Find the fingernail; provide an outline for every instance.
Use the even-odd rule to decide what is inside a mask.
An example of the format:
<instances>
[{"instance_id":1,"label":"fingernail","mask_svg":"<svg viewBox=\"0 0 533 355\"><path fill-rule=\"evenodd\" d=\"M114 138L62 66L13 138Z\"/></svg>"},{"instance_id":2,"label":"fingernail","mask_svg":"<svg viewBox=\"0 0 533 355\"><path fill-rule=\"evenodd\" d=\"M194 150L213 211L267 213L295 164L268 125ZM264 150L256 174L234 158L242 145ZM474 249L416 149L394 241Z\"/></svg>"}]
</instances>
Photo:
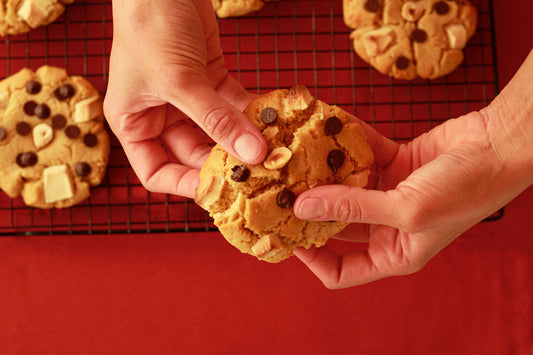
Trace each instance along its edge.
<instances>
[{"instance_id":1,"label":"fingernail","mask_svg":"<svg viewBox=\"0 0 533 355\"><path fill-rule=\"evenodd\" d=\"M256 137L248 133L242 135L235 141L234 148L237 153L243 161L248 162L253 162L258 158L261 153L261 143Z\"/></svg>"},{"instance_id":2,"label":"fingernail","mask_svg":"<svg viewBox=\"0 0 533 355\"><path fill-rule=\"evenodd\" d=\"M326 207L324 201L320 198L311 197L305 199L300 203L298 211L297 216L302 219L314 219L322 217L326 211Z\"/></svg>"}]
</instances>

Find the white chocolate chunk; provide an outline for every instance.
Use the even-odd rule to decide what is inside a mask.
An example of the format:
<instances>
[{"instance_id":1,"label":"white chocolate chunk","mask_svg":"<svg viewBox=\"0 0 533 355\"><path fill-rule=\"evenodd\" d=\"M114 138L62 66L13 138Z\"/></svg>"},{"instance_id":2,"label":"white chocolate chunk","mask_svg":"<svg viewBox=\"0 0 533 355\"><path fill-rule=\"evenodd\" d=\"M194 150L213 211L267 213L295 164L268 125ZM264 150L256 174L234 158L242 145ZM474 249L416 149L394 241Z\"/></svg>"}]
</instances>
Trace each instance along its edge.
<instances>
[{"instance_id":1,"label":"white chocolate chunk","mask_svg":"<svg viewBox=\"0 0 533 355\"><path fill-rule=\"evenodd\" d=\"M421 16L424 11L423 4L422 6L421 2L415 1L409 1L411 2L407 2L402 6L401 13L402 17L406 20L412 22L416 22Z\"/></svg>"},{"instance_id":2,"label":"white chocolate chunk","mask_svg":"<svg viewBox=\"0 0 533 355\"><path fill-rule=\"evenodd\" d=\"M366 51L368 56L371 57L384 53L396 37L393 29L389 27L383 27L378 29L370 31L361 36Z\"/></svg>"},{"instance_id":3,"label":"white chocolate chunk","mask_svg":"<svg viewBox=\"0 0 533 355\"><path fill-rule=\"evenodd\" d=\"M286 147L279 147L272 150L272 151L265 160L263 164L266 168L270 170L274 170L282 168L289 162L292 156L291 150Z\"/></svg>"},{"instance_id":4,"label":"white chocolate chunk","mask_svg":"<svg viewBox=\"0 0 533 355\"><path fill-rule=\"evenodd\" d=\"M51 126L46 123L40 123L34 127L32 132L34 144L37 149L43 148L49 144L53 139L53 130Z\"/></svg>"},{"instance_id":5,"label":"white chocolate chunk","mask_svg":"<svg viewBox=\"0 0 533 355\"><path fill-rule=\"evenodd\" d=\"M468 38L466 28L461 24L451 24L453 25L445 26L445 30L447 34L450 46L450 48L455 49L461 49L465 47Z\"/></svg>"},{"instance_id":6,"label":"white chocolate chunk","mask_svg":"<svg viewBox=\"0 0 533 355\"><path fill-rule=\"evenodd\" d=\"M208 180L202 179L199 184L196 190L196 197L195 202L199 205L205 209L209 209L218 199L222 190L223 186L224 180L216 176L209 176Z\"/></svg>"},{"instance_id":7,"label":"white chocolate chunk","mask_svg":"<svg viewBox=\"0 0 533 355\"><path fill-rule=\"evenodd\" d=\"M370 170L365 170L352 174L348 175L344 180L342 180L341 184L349 186L358 187L364 187L366 186L368 182L368 178L370 174Z\"/></svg>"},{"instance_id":8,"label":"white chocolate chunk","mask_svg":"<svg viewBox=\"0 0 533 355\"><path fill-rule=\"evenodd\" d=\"M74 121L78 123L85 122L103 115L102 107L102 103L99 96L94 96L83 100L75 104L74 113Z\"/></svg>"},{"instance_id":9,"label":"white chocolate chunk","mask_svg":"<svg viewBox=\"0 0 533 355\"><path fill-rule=\"evenodd\" d=\"M288 112L295 111L304 110L308 108L314 99L307 88L301 85L293 86L289 91L289 95L286 102L288 106L286 108Z\"/></svg>"},{"instance_id":10,"label":"white chocolate chunk","mask_svg":"<svg viewBox=\"0 0 533 355\"><path fill-rule=\"evenodd\" d=\"M267 258L273 255L283 248L278 237L274 235L268 235L263 237L256 242L251 248L254 255L259 258Z\"/></svg>"},{"instance_id":11,"label":"white chocolate chunk","mask_svg":"<svg viewBox=\"0 0 533 355\"><path fill-rule=\"evenodd\" d=\"M17 15L25 21L31 28L35 28L43 24L48 17L54 10L56 5L53 0L25 0L22 4L17 13Z\"/></svg>"},{"instance_id":12,"label":"white chocolate chunk","mask_svg":"<svg viewBox=\"0 0 533 355\"><path fill-rule=\"evenodd\" d=\"M73 197L73 186L71 176L69 171L67 165L58 165L45 168L43 172L44 195L46 203L52 203Z\"/></svg>"}]
</instances>

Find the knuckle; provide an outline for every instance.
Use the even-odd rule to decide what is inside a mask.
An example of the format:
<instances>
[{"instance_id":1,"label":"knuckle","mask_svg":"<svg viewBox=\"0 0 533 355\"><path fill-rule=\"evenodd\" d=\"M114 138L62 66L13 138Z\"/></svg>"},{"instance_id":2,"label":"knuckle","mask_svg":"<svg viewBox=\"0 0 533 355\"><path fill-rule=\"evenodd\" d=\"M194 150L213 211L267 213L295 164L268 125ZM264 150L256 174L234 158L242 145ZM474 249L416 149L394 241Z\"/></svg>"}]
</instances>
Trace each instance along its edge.
<instances>
[{"instance_id":1,"label":"knuckle","mask_svg":"<svg viewBox=\"0 0 533 355\"><path fill-rule=\"evenodd\" d=\"M235 126L235 123L230 114L229 110L222 108L218 108L208 112L205 116L204 121L205 128L207 132L211 135L213 139L218 140L224 139L229 137Z\"/></svg>"},{"instance_id":2,"label":"knuckle","mask_svg":"<svg viewBox=\"0 0 533 355\"><path fill-rule=\"evenodd\" d=\"M342 221L350 222L354 222L359 220L361 215L361 210L359 205L356 201L351 198L347 197L343 197L336 203L334 212L337 218Z\"/></svg>"}]
</instances>

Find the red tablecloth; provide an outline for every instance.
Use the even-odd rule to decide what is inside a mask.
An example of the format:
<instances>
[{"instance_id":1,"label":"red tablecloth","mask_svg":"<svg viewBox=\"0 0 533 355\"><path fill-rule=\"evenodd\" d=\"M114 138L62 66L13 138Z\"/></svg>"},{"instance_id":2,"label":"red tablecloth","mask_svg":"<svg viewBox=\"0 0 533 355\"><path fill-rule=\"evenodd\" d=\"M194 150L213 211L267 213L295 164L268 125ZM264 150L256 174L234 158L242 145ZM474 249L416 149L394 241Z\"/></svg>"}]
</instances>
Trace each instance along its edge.
<instances>
[{"instance_id":1,"label":"red tablecloth","mask_svg":"<svg viewBox=\"0 0 533 355\"><path fill-rule=\"evenodd\" d=\"M405 277L391 278L360 287L336 291L327 290L296 258L277 265L262 263L242 255L215 233L136 235L61 236L0 238L0 354L211 354L215 353L292 354L529 354L533 343L533 233L530 226L533 200L531 188L507 206L504 218L497 222L481 224L473 228L438 255L421 272ZM523 0L512 2L494 0L498 69L501 88L505 85L533 46L531 18L533 3ZM334 247L344 247L341 242L333 242Z\"/></svg>"}]
</instances>

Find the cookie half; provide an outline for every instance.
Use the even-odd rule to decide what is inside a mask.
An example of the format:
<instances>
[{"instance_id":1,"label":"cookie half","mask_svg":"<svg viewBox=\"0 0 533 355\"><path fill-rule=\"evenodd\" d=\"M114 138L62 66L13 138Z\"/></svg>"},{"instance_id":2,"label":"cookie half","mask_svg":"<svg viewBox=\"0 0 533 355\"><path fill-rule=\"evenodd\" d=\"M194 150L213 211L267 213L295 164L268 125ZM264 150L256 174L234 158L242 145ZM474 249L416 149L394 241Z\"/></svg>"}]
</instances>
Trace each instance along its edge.
<instances>
[{"instance_id":1,"label":"cookie half","mask_svg":"<svg viewBox=\"0 0 533 355\"><path fill-rule=\"evenodd\" d=\"M300 85L287 90L276 90L259 96L243 111L262 132L268 144L269 153L264 163L254 166L244 164L216 145L201 170L199 186L196 191L196 202L210 213L220 231L229 242L243 252L269 262L278 262L291 256L295 248L300 247L323 246L329 237L340 232L347 224L343 222L314 222L301 220L295 217L292 207L297 196L308 189L325 184L342 184L365 187L374 157L361 126L353 120L353 116L338 107L329 105L312 97L308 90Z\"/></svg>"},{"instance_id":2,"label":"cookie half","mask_svg":"<svg viewBox=\"0 0 533 355\"><path fill-rule=\"evenodd\" d=\"M458 67L464 61L463 49L475 31L477 19L477 10L466 0L343 0L345 24L353 29L351 36L355 52L380 72L397 78L410 80L418 77L432 79L448 74Z\"/></svg>"},{"instance_id":3,"label":"cookie half","mask_svg":"<svg viewBox=\"0 0 533 355\"><path fill-rule=\"evenodd\" d=\"M74 2L74 0L0 0L0 35L4 36L8 34L14 35L24 33L41 26L46 25L56 20L65 10L65 6Z\"/></svg>"},{"instance_id":4,"label":"cookie half","mask_svg":"<svg viewBox=\"0 0 533 355\"><path fill-rule=\"evenodd\" d=\"M101 98L98 91L82 76L68 76L64 69L44 65L35 72L25 68L0 82L0 188L12 198L22 195L24 201L27 205L40 208L62 208L71 206L89 197L91 187L100 183L105 173L110 151L109 139L104 123Z\"/></svg>"}]
</instances>

